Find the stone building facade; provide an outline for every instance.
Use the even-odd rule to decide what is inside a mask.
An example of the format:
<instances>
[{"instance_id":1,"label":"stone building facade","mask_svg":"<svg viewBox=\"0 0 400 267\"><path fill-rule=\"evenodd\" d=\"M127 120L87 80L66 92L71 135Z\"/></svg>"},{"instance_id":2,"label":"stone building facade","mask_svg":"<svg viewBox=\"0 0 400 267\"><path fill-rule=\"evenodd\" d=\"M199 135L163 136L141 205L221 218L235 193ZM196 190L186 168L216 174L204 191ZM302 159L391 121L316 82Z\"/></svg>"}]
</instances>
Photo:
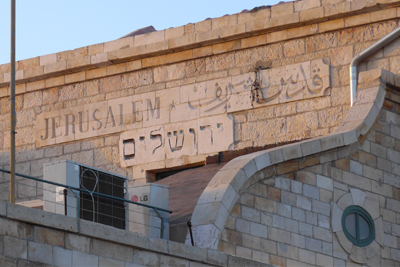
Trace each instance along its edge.
<instances>
[{"instance_id":1,"label":"stone building facade","mask_svg":"<svg viewBox=\"0 0 400 267\"><path fill-rule=\"evenodd\" d=\"M331 266L363 265L374 266L398 266L400 253L398 248L399 212L399 190L398 167L400 156L398 149L399 116L396 112L399 106L398 93L392 91L391 84L400 78L393 74L375 70L362 73L360 78L367 82L360 91L354 106L347 115L342 125L330 135L255 153L232 160L218 172L204 191L191 218L197 223L195 238L204 246L218 248L218 250L277 265L300 266L304 265ZM345 225L342 220L347 208L356 206L363 208L371 217L374 227L373 242L363 246L356 245L346 237Z\"/></svg>"},{"instance_id":2,"label":"stone building facade","mask_svg":"<svg viewBox=\"0 0 400 267\"><path fill-rule=\"evenodd\" d=\"M209 159L216 156L228 159L199 192L197 204L190 214L196 246L212 249L266 263L283 266L316 265L398 265L400 261L400 118L399 76L400 38L370 56L359 65L359 82L355 103L351 106L349 83L349 65L354 56L399 27L400 1L380 1L304 0L257 8L250 11L62 52L19 61L17 65L17 172L41 178L43 174L43 164L63 160L74 161L128 177L130 186L157 181L157 174L205 165ZM359 206L371 216L370 225L374 225L374 238L370 244L361 247L350 242L340 222L349 206ZM9 93L10 65L0 65L0 168L9 169ZM42 184L32 181L17 184L17 199L23 201L42 199ZM3 175L2 189L7 191L7 178Z\"/></svg>"}]
</instances>

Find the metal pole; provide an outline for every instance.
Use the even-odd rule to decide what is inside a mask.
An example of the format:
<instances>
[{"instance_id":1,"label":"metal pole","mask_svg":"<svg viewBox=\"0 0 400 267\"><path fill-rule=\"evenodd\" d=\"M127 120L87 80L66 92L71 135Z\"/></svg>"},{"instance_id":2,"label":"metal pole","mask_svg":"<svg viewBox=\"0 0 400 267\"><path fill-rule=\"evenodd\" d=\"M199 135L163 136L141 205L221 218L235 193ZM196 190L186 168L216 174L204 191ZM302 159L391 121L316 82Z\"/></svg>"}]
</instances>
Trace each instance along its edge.
<instances>
[{"instance_id":1,"label":"metal pole","mask_svg":"<svg viewBox=\"0 0 400 267\"><path fill-rule=\"evenodd\" d=\"M15 204L15 136L16 123L15 100L15 70L16 72L15 63L15 32L16 32L15 28L16 0L11 0L11 77L10 86L11 116L11 121L10 144L10 172L11 170L10 177L10 202Z\"/></svg>"},{"instance_id":2,"label":"metal pole","mask_svg":"<svg viewBox=\"0 0 400 267\"><path fill-rule=\"evenodd\" d=\"M64 212L65 214L63 215L67 215L67 207L68 203L67 200L68 194L68 190L66 189L63 190L64 198Z\"/></svg>"},{"instance_id":3,"label":"metal pole","mask_svg":"<svg viewBox=\"0 0 400 267\"><path fill-rule=\"evenodd\" d=\"M77 224L78 232L80 232L80 199L76 193L69 187L68 188L74 195L76 199L77 207Z\"/></svg>"},{"instance_id":4,"label":"metal pole","mask_svg":"<svg viewBox=\"0 0 400 267\"><path fill-rule=\"evenodd\" d=\"M192 225L190 219L187 223L189 230L191 241L192 246L194 246L194 243L192 231Z\"/></svg>"},{"instance_id":5,"label":"metal pole","mask_svg":"<svg viewBox=\"0 0 400 267\"><path fill-rule=\"evenodd\" d=\"M163 239L164 239L164 219L157 210L158 209L153 208L153 209L155 212L157 217L160 218L161 222L160 233L160 238Z\"/></svg>"}]
</instances>

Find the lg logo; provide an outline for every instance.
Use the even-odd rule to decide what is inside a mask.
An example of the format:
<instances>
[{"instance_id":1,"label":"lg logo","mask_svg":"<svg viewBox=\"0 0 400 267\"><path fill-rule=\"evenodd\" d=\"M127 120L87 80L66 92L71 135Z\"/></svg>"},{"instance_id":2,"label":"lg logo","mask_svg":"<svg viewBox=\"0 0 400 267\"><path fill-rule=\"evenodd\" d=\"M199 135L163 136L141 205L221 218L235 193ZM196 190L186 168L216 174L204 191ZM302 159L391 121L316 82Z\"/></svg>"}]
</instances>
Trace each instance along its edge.
<instances>
[{"instance_id":1,"label":"lg logo","mask_svg":"<svg viewBox=\"0 0 400 267\"><path fill-rule=\"evenodd\" d=\"M143 202L148 201L148 196L146 195L138 197L137 195L133 195L131 199L133 202L140 202L138 201Z\"/></svg>"}]
</instances>

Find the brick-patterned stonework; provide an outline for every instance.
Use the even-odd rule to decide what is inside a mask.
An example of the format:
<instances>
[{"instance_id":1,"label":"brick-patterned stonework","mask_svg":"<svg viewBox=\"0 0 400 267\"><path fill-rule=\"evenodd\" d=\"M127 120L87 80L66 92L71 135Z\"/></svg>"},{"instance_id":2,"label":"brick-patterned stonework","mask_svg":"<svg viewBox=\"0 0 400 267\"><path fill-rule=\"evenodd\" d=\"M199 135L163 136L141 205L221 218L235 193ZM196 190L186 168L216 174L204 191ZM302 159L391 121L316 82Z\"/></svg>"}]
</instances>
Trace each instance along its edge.
<instances>
[{"instance_id":1,"label":"brick-patterned stonework","mask_svg":"<svg viewBox=\"0 0 400 267\"><path fill-rule=\"evenodd\" d=\"M237 34L238 40L226 42L219 34L213 37L208 27L225 27L226 23L206 21L195 24L195 34L201 35L202 26L211 39L201 41L202 48L185 47L184 51L173 53L169 50L163 50L159 32L149 34L158 37L147 39L165 55L149 58L147 53L140 54L141 59L125 58L126 63L90 63L89 67L69 68L68 61L89 57L93 59L141 47L146 39L136 36L98 45L22 61L18 65L23 74L38 68L49 68L66 61L65 70L59 70L42 75L35 74L28 80L18 80L16 101L17 113L17 172L42 178L42 167L44 163L67 159L100 168L129 177L133 180L143 182L152 181L152 172L194 164L203 164L207 156L228 150L237 150L305 139L326 135L339 126L349 109L348 71L347 66L354 55L363 48L364 43L371 43L397 27L397 21L389 16L383 21L374 17L366 26L354 22L349 29L344 23L328 31L321 29L311 32L293 24L287 24L292 28L262 35L262 29L256 31L257 36L249 37ZM0 101L0 167L9 169L9 99L6 95L9 89L3 86ZM382 65L396 73L396 42L386 47L384 53L374 56L368 63L360 66L361 70L374 68ZM256 12L229 16L239 24L248 25L265 17L273 21L280 16L272 15L276 12L267 8ZM255 78L255 66L265 67L257 73L262 84L256 101L251 102L251 85ZM385 14L396 10L397 1L379 6ZM354 11L348 11L335 18L342 21L354 17ZM292 9L294 13L317 8L315 4ZM188 33L177 30L174 35L167 34L162 38L180 39L179 35ZM37 194L31 193L28 198L26 190L21 187L19 199L28 199ZM335 21L321 22L314 20L317 29ZM9 65L1 65L0 72L7 76ZM361 4L353 7L360 12L366 12ZM312 79L318 70L323 72L317 80ZM41 186L32 190L41 195ZM139 46L135 46L133 39L140 39ZM322 62L318 68L314 70L315 62ZM225 91L235 92L228 96ZM211 140L211 126L214 132ZM319 91L321 83L325 86ZM212 44L212 39L219 44Z\"/></svg>"},{"instance_id":2,"label":"brick-patterned stonework","mask_svg":"<svg viewBox=\"0 0 400 267\"><path fill-rule=\"evenodd\" d=\"M271 266L271 265L212 250L193 247L170 241L147 237L134 233L95 223L46 212L0 201L0 266L7 266L188 266Z\"/></svg>"},{"instance_id":3,"label":"brick-patterned stonework","mask_svg":"<svg viewBox=\"0 0 400 267\"><path fill-rule=\"evenodd\" d=\"M225 252L281 266L300 266L306 264L321 266L342 266L355 263L371 266L395 266L400 260L399 235L398 230L400 226L400 184L399 167L400 157L400 136L398 132L400 125L400 94L398 88L400 77L383 71L369 71L360 75L361 86L354 105L340 127L330 135L274 149L242 156L225 165L210 183L201 196L192 218L195 234L198 244L204 247L213 247ZM359 247L352 244L344 235L341 223L341 215L347 206L356 205L363 207L370 213L375 225L375 234L374 241L366 247ZM212 231L211 235L201 236L208 231Z\"/></svg>"},{"instance_id":4,"label":"brick-patterned stonework","mask_svg":"<svg viewBox=\"0 0 400 267\"><path fill-rule=\"evenodd\" d=\"M155 181L155 173L205 164L207 156L219 157L219 152L256 151L279 144L298 143L257 152L231 160L216 175L202 194L192 216L196 246L211 248L278 265L339 265L350 264L350 260L373 265L390 265L399 262L399 161L400 154L398 93L400 66L399 40L394 41L359 64L359 87L355 104L350 108L349 65L353 57L399 26L400 2L396 0L337 0L302 0L278 5L177 27L17 62L16 108L17 112L16 157L16 172L43 178L43 164L63 160L74 161L128 177L129 185ZM342 231L331 219L338 216L350 197L364 195L354 189L365 192L365 202L379 204L379 211L373 217L379 229L383 229L383 237L364 249L351 246L340 236ZM10 103L9 98L10 64L0 65L0 168L9 170L10 128ZM16 191L18 202L43 198L42 185L34 181L22 183L18 181ZM8 176L0 173L2 191L9 191ZM2 193L0 198L8 200L8 193ZM63 253L58 247L51 253ZM2 246L0 251L13 253Z\"/></svg>"},{"instance_id":5,"label":"brick-patterned stonework","mask_svg":"<svg viewBox=\"0 0 400 267\"><path fill-rule=\"evenodd\" d=\"M206 53L195 59L185 58L181 63L165 62L159 65L143 68L140 63L137 69L126 69L121 73L111 73L107 77L100 75L91 76L81 72L49 78L53 82L47 87L41 86L46 80L40 80L18 85L16 101L17 115L17 171L42 178L42 167L44 163L65 159L79 162L131 177L139 181L146 181L148 171L204 162L206 154L197 155L195 150L189 151L192 156L183 153L181 157L169 156L164 160L144 163L130 160L125 165L122 157L120 134L113 129L119 127L118 131L137 131L131 127L141 127L142 123L121 129L119 118L121 100L133 100L133 96L149 94L142 102L144 119L148 116L157 116L157 112L153 112L156 105L156 95L162 92L173 92L178 88L215 81L216 82L247 75L253 76L254 66L259 62L266 66L270 64L272 72L279 67L308 62L315 59L328 59L331 89L326 90L324 96L313 99L301 99L281 105L263 106L255 103L253 108L232 112L233 132L233 146L226 145L214 151L228 149L242 149L248 147L261 147L266 145L326 135L339 125L349 110L348 72L347 67L354 54L364 48L364 43L369 44L397 27L397 20L389 20L349 29L343 28L313 35L296 35L292 41L284 42L280 40L270 43L257 43L257 47L250 46L239 50L227 50L216 55ZM73 130L71 125L67 136L64 128L57 147L40 148L41 143L47 134L36 130L41 123L45 129L46 121L42 117L53 113L64 117L70 111L69 123L75 120L75 136L71 134ZM9 98L4 96L0 100L0 166L9 169ZM395 42L360 66L361 70L384 66L397 73L397 42ZM87 130L87 124L79 125L80 113L83 121L88 117L92 119L90 132L85 135L79 133ZM88 114L85 107L96 107L100 107L95 115L98 120L103 120L101 127L93 117L93 112ZM117 108L112 111L113 117L107 109L107 103L115 103ZM74 75L81 78L65 83L67 75ZM160 111L170 106L171 102L160 105ZM51 114L48 121L48 128L52 123ZM164 149L170 145L164 140ZM292 49L300 49L298 53L293 53ZM87 72L100 71L101 67ZM133 164L139 164L132 167L122 167ZM2 69L7 70L7 65L2 65ZM191 132L187 132L185 136L192 136ZM52 134L49 128L49 141ZM129 141L127 151L129 159ZM162 133L167 137L168 131ZM174 138L174 130L170 134ZM146 108L151 105L153 110ZM177 131L178 138L181 131ZM40 187L36 190L40 193Z\"/></svg>"}]
</instances>

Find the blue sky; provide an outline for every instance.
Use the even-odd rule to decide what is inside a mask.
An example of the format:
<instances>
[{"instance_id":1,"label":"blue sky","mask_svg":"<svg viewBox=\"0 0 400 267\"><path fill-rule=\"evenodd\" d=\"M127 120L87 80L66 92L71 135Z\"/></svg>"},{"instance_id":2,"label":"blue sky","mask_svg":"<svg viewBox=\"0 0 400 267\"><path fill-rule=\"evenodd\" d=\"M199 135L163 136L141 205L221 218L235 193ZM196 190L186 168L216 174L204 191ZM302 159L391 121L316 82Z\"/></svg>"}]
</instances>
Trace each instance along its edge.
<instances>
[{"instance_id":1,"label":"blue sky","mask_svg":"<svg viewBox=\"0 0 400 267\"><path fill-rule=\"evenodd\" d=\"M62 51L69 50L85 46L117 39L137 29L152 25L158 30L181 26L190 23L198 22L208 18L220 17L224 15L237 13L243 10L265 5L275 5L278 0L249 0L245 1L233 0L229 1L209 0L194 1L190 0L160 0L156 1L118 0L16 0L17 4L16 19L16 59L19 60ZM9 63L10 59L10 0L0 0L0 64Z\"/></svg>"}]
</instances>

